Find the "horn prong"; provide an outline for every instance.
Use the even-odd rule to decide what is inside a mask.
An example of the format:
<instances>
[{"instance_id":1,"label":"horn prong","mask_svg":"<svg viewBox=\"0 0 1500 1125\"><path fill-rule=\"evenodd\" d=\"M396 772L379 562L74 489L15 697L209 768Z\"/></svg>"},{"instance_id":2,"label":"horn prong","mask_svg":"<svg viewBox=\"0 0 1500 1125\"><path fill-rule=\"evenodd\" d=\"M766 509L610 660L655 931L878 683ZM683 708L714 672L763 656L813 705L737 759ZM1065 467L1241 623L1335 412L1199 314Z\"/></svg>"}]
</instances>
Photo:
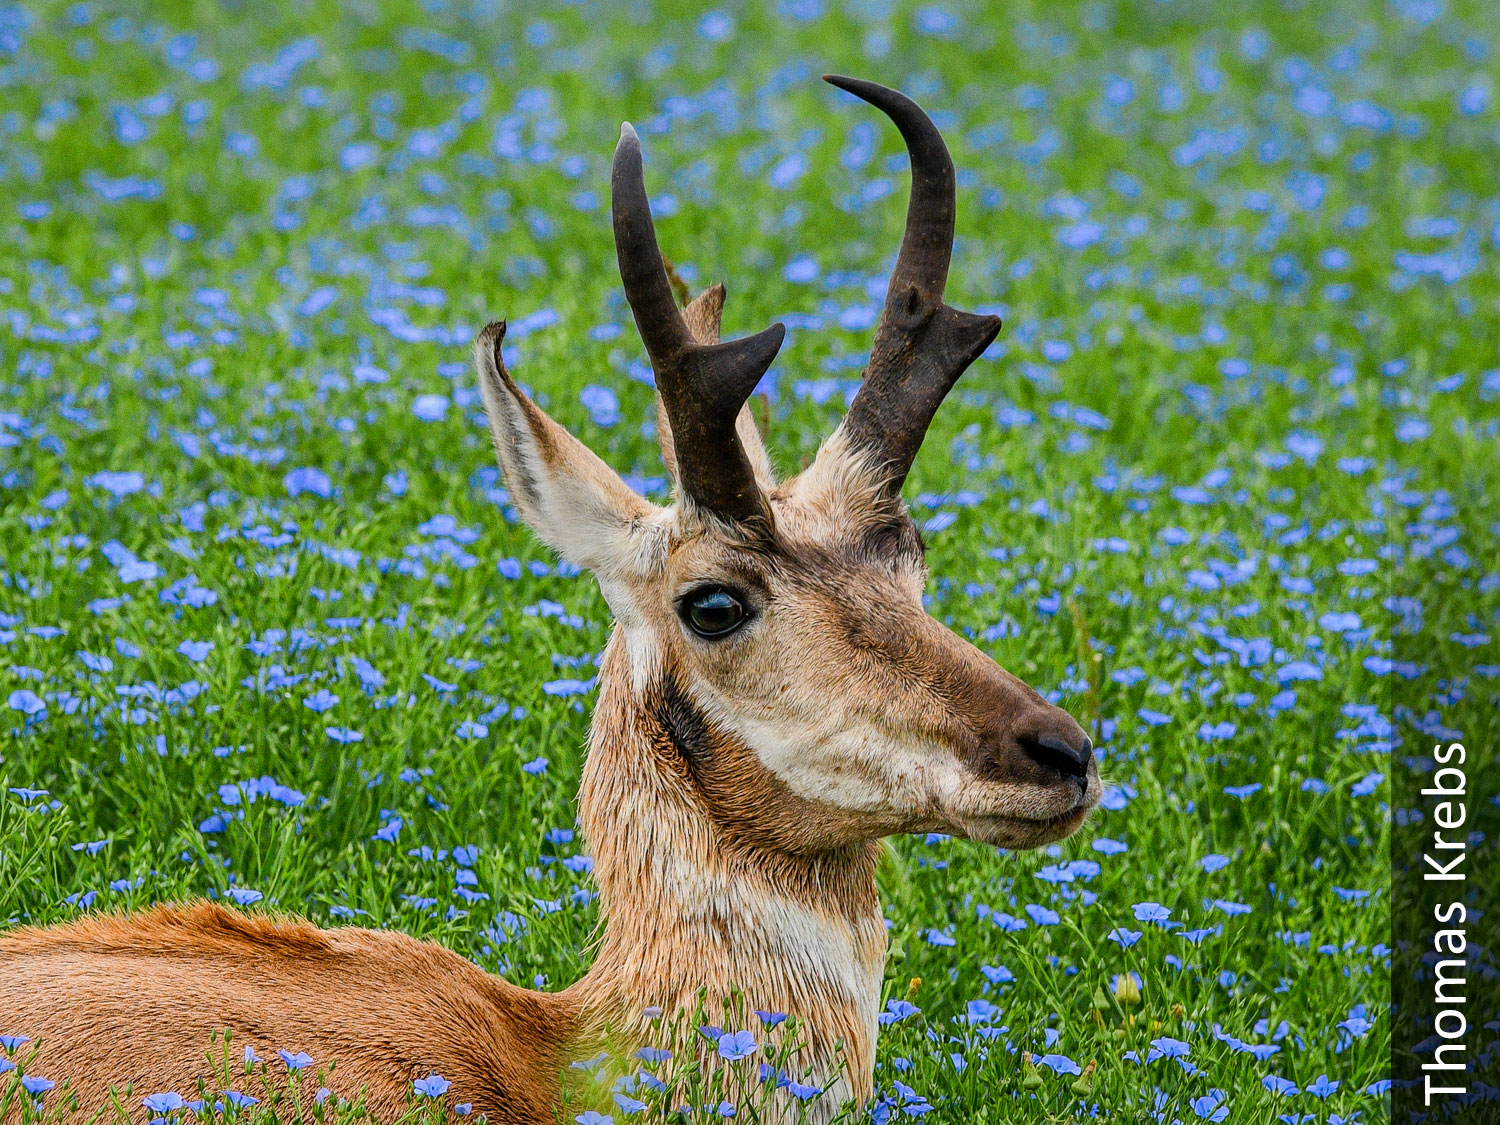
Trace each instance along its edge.
<instances>
[{"instance_id":1,"label":"horn prong","mask_svg":"<svg viewBox=\"0 0 1500 1125\"><path fill-rule=\"evenodd\" d=\"M943 304L952 251L956 213L955 173L950 154L938 129L917 103L898 91L864 80L829 74L823 80L879 108L897 126L910 156L912 185L902 243L890 281L862 385L840 429L852 444L873 456L885 471L889 490L898 493L938 407L959 376L991 343L1000 329L1000 318L961 312Z\"/></svg>"},{"instance_id":2,"label":"horn prong","mask_svg":"<svg viewBox=\"0 0 1500 1125\"><path fill-rule=\"evenodd\" d=\"M696 343L675 301L657 241L645 186L639 138L628 121L622 125L611 174L611 206L619 269L626 296L655 373L658 391L673 434L673 448L680 490L698 508L731 522L770 521L770 507L736 431L737 414L777 355L786 331L779 322L752 336L726 342Z\"/></svg>"}]
</instances>

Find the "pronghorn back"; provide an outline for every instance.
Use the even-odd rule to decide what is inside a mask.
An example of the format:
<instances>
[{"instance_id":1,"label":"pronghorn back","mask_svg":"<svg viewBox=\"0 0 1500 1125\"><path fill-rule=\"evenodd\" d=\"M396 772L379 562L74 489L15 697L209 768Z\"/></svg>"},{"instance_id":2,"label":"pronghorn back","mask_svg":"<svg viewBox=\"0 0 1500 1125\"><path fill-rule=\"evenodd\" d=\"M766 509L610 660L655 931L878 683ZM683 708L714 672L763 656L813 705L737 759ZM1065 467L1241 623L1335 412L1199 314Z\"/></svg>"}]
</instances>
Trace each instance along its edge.
<instances>
[{"instance_id":1,"label":"pronghorn back","mask_svg":"<svg viewBox=\"0 0 1500 1125\"><path fill-rule=\"evenodd\" d=\"M231 1088L253 1096L260 1091L242 1081L225 1084L222 1058L211 1067L207 1056L217 1034L232 1028L228 1074L241 1076L245 1046L267 1061L272 1075L286 1075L277 1050L310 1055L306 1095L316 1092L319 1069L335 1064L323 1081L340 1097L363 1099L378 1120L391 1120L404 1112L415 1080L439 1072L493 1123L549 1121L559 1073L568 1065L560 1049L577 1017L576 1001L514 987L440 946L396 933L349 927L325 930L302 921L251 916L209 902L180 907L160 906L133 916L95 915L59 927L27 928L0 936L0 1031L27 1031L34 1040L22 1052L38 1051L27 1072L69 1081L84 1114L109 1104L112 1085L135 1120L150 1118L140 1098L164 1090L195 1098L197 1077L212 1095Z\"/></svg>"}]
</instances>

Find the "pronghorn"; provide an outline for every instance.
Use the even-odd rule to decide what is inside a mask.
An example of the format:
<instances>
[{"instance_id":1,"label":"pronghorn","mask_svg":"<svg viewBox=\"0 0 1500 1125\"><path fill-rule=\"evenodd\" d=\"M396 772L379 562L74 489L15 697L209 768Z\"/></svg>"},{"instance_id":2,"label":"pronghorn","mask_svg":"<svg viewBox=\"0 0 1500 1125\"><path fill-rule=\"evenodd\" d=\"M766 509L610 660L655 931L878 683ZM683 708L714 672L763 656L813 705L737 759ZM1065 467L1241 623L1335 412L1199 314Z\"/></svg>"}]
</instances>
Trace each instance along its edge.
<instances>
[{"instance_id":1,"label":"pronghorn","mask_svg":"<svg viewBox=\"0 0 1500 1125\"><path fill-rule=\"evenodd\" d=\"M609 1035L647 1042L656 1012L691 1010L701 997L799 1016L804 1044L795 1064L829 1090L807 1118L826 1121L842 1101L869 1097L887 934L874 879L882 837L935 830L1014 849L1041 846L1076 831L1101 795L1090 739L1073 719L924 611L924 546L899 492L943 396L999 333L999 318L960 312L943 303L956 217L954 170L941 134L914 101L873 82L826 77L891 117L908 147L913 180L905 230L861 387L840 425L801 475L778 483L746 402L784 340L780 323L748 338L719 342L724 289L715 284L679 310L655 236L636 133L625 123L612 162L612 219L623 288L656 376L661 450L676 486L671 506L651 504L523 393L502 364L503 322L487 326L475 341L476 366L495 446L515 507L544 542L595 575L617 622L603 655L577 814L595 860L603 932L596 961L582 980L555 994L512 987L441 947L392 933L248 916L207 902L18 931L0 941L0 1033L31 1035L40 1049L32 1070L72 1082L86 1109L104 1103L110 1085L133 1084L136 1115L144 1093L172 1089L191 1097L212 1034L224 1028L268 1058L281 1048L337 1064L330 1084L385 1119L398 1115L416 1079L435 1071L451 1082L447 1097L499 1123L553 1121L562 1073Z\"/></svg>"}]
</instances>

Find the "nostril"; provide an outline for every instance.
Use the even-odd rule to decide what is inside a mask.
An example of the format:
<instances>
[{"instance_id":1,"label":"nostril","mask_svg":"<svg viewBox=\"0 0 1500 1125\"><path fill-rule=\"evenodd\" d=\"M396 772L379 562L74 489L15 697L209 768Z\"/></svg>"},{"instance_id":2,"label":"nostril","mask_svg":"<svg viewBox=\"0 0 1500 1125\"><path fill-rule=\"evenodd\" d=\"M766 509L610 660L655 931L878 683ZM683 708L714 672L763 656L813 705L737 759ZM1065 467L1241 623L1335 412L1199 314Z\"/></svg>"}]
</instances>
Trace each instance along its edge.
<instances>
[{"instance_id":1,"label":"nostril","mask_svg":"<svg viewBox=\"0 0 1500 1125\"><path fill-rule=\"evenodd\" d=\"M1023 736L1018 740L1022 749L1036 764L1074 778L1086 778L1089 764L1092 756L1092 743L1087 735L1082 735L1080 743L1071 743L1056 735Z\"/></svg>"}]
</instances>

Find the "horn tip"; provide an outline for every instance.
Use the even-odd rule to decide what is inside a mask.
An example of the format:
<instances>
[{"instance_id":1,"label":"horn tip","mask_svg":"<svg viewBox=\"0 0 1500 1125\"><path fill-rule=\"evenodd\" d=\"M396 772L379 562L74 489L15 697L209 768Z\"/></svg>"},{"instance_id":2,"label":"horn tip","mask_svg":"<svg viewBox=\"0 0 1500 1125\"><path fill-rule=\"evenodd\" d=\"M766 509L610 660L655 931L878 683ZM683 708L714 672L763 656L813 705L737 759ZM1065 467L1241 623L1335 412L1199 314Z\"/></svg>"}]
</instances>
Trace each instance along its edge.
<instances>
[{"instance_id":1,"label":"horn tip","mask_svg":"<svg viewBox=\"0 0 1500 1125\"><path fill-rule=\"evenodd\" d=\"M638 145L639 139L635 129L629 121L623 121L621 125L619 143L624 144L628 143Z\"/></svg>"}]
</instances>

